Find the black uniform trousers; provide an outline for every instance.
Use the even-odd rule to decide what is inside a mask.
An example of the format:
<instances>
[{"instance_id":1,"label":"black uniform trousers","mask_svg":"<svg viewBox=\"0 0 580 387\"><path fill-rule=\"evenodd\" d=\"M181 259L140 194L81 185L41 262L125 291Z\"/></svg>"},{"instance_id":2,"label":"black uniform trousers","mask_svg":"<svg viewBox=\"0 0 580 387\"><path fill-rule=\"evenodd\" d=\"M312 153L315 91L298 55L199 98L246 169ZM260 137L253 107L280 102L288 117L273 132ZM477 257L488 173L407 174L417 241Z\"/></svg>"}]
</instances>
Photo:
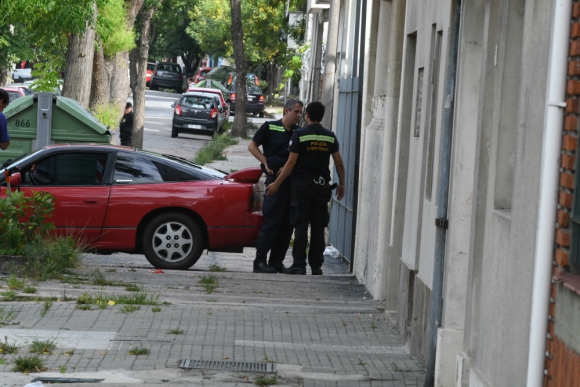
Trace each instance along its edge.
<instances>
[{"instance_id":1,"label":"black uniform trousers","mask_svg":"<svg viewBox=\"0 0 580 387\"><path fill-rule=\"evenodd\" d=\"M292 267L306 268L306 258L311 268L316 269L320 269L324 261L325 239L324 232L329 220L328 213L328 204L330 192L328 184L321 185L314 182L312 178L292 182L291 221L295 229L295 239L292 253L294 261ZM310 227L310 245L307 255L308 239L308 229Z\"/></svg>"},{"instance_id":2,"label":"black uniform trousers","mask_svg":"<svg viewBox=\"0 0 580 387\"><path fill-rule=\"evenodd\" d=\"M270 250L270 257L268 265L274 267L278 267L282 264L289 246L293 231L293 227L290 223L290 179L286 179L280 186L276 194L272 195L266 195L262 204L263 222L261 230L258 235L256 245L256 257L253 265L267 262L268 253ZM265 183L266 186L275 181L276 176L272 175L267 175Z\"/></svg>"}]
</instances>

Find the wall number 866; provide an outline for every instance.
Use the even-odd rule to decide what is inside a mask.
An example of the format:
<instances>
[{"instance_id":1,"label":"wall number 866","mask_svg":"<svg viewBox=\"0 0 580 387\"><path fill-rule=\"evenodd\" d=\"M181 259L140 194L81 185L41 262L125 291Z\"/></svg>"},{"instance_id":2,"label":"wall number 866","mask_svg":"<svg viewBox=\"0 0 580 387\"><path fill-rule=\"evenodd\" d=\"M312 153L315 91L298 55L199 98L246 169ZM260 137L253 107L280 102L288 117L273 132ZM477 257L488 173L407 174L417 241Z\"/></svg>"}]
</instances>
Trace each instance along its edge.
<instances>
[{"instance_id":1,"label":"wall number 866","mask_svg":"<svg viewBox=\"0 0 580 387\"><path fill-rule=\"evenodd\" d=\"M30 127L30 121L28 120L15 120L15 126L18 127Z\"/></svg>"}]
</instances>

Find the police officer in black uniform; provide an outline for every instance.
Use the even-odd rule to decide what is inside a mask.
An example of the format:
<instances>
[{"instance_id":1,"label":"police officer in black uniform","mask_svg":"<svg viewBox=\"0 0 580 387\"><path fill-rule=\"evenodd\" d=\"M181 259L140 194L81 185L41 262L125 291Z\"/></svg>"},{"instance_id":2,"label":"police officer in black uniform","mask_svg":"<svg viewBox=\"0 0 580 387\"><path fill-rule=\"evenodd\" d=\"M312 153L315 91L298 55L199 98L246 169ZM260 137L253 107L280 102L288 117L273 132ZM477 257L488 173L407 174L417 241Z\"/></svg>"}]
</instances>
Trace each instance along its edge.
<instances>
[{"instance_id":1,"label":"police officer in black uniform","mask_svg":"<svg viewBox=\"0 0 580 387\"><path fill-rule=\"evenodd\" d=\"M121 145L127 146L131 146L131 142L133 123L133 118L132 103L127 101L126 105L125 112L120 122L119 129L120 127L120 135Z\"/></svg>"},{"instance_id":2,"label":"police officer in black uniform","mask_svg":"<svg viewBox=\"0 0 580 387\"><path fill-rule=\"evenodd\" d=\"M338 141L334 133L321 126L320 122L324 116L325 106L319 102L312 102L306 106L306 121L308 125L295 133L290 142L289 148L290 154L288 160L279 176L273 183L266 187L267 195L275 195L281 187L286 178L292 173L291 183L291 221L295 228L295 240L292 254L294 261L292 266L286 269L286 274L306 274L306 252L308 241L308 226L311 231L310 246L308 254L308 262L311 268L312 275L322 275L321 267L324 261L323 255L325 247L324 230L328 223L328 203L331 197L329 163L332 155L338 173L339 179L336 195L339 201L344 197L345 189L345 167L339 151Z\"/></svg>"},{"instance_id":3,"label":"police officer in black uniform","mask_svg":"<svg viewBox=\"0 0 580 387\"><path fill-rule=\"evenodd\" d=\"M256 243L256 257L254 263L253 271L257 273L273 273L286 271L283 262L288 249L293 230L290 220L290 185L289 181L281 186L276 195L265 196L262 208L264 221ZM266 186L274 181L288 159L288 144L294 133L299 127L296 125L302 114L303 102L293 99L289 99L284 106L284 114L281 120L264 123L256 133L247 148L261 163L261 167L266 175ZM270 250L269 262L267 264L267 257ZM263 153L258 149L261 144Z\"/></svg>"}]
</instances>

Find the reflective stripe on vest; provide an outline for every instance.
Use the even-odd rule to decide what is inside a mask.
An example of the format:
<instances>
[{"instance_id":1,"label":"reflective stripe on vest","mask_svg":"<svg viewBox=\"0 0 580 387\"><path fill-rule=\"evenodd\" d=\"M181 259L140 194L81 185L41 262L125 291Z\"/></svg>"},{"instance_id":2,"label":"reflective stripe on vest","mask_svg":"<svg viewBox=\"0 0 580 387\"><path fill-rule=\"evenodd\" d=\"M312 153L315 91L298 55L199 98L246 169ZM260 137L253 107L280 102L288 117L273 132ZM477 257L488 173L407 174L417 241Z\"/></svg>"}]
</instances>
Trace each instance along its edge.
<instances>
[{"instance_id":1,"label":"reflective stripe on vest","mask_svg":"<svg viewBox=\"0 0 580 387\"><path fill-rule=\"evenodd\" d=\"M284 132L286 131L284 127L283 126L279 126L270 124L269 127L270 130L275 131Z\"/></svg>"},{"instance_id":2,"label":"reflective stripe on vest","mask_svg":"<svg viewBox=\"0 0 580 387\"><path fill-rule=\"evenodd\" d=\"M322 135L316 135L312 134L314 135L308 135L300 136L300 142L309 141L326 141L331 143L335 143L335 138L330 136Z\"/></svg>"}]
</instances>

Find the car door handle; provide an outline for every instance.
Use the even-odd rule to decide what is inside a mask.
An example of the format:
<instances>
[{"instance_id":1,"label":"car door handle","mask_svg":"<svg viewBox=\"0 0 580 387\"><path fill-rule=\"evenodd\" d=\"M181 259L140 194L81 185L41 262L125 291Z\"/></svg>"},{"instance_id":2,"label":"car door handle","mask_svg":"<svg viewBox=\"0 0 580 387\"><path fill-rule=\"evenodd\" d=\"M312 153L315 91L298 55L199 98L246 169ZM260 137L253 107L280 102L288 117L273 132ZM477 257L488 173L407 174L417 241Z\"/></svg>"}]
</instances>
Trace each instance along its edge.
<instances>
[{"instance_id":1,"label":"car door handle","mask_svg":"<svg viewBox=\"0 0 580 387\"><path fill-rule=\"evenodd\" d=\"M99 204L100 202L100 200L98 199L86 199L85 198L84 203L89 204Z\"/></svg>"}]
</instances>

